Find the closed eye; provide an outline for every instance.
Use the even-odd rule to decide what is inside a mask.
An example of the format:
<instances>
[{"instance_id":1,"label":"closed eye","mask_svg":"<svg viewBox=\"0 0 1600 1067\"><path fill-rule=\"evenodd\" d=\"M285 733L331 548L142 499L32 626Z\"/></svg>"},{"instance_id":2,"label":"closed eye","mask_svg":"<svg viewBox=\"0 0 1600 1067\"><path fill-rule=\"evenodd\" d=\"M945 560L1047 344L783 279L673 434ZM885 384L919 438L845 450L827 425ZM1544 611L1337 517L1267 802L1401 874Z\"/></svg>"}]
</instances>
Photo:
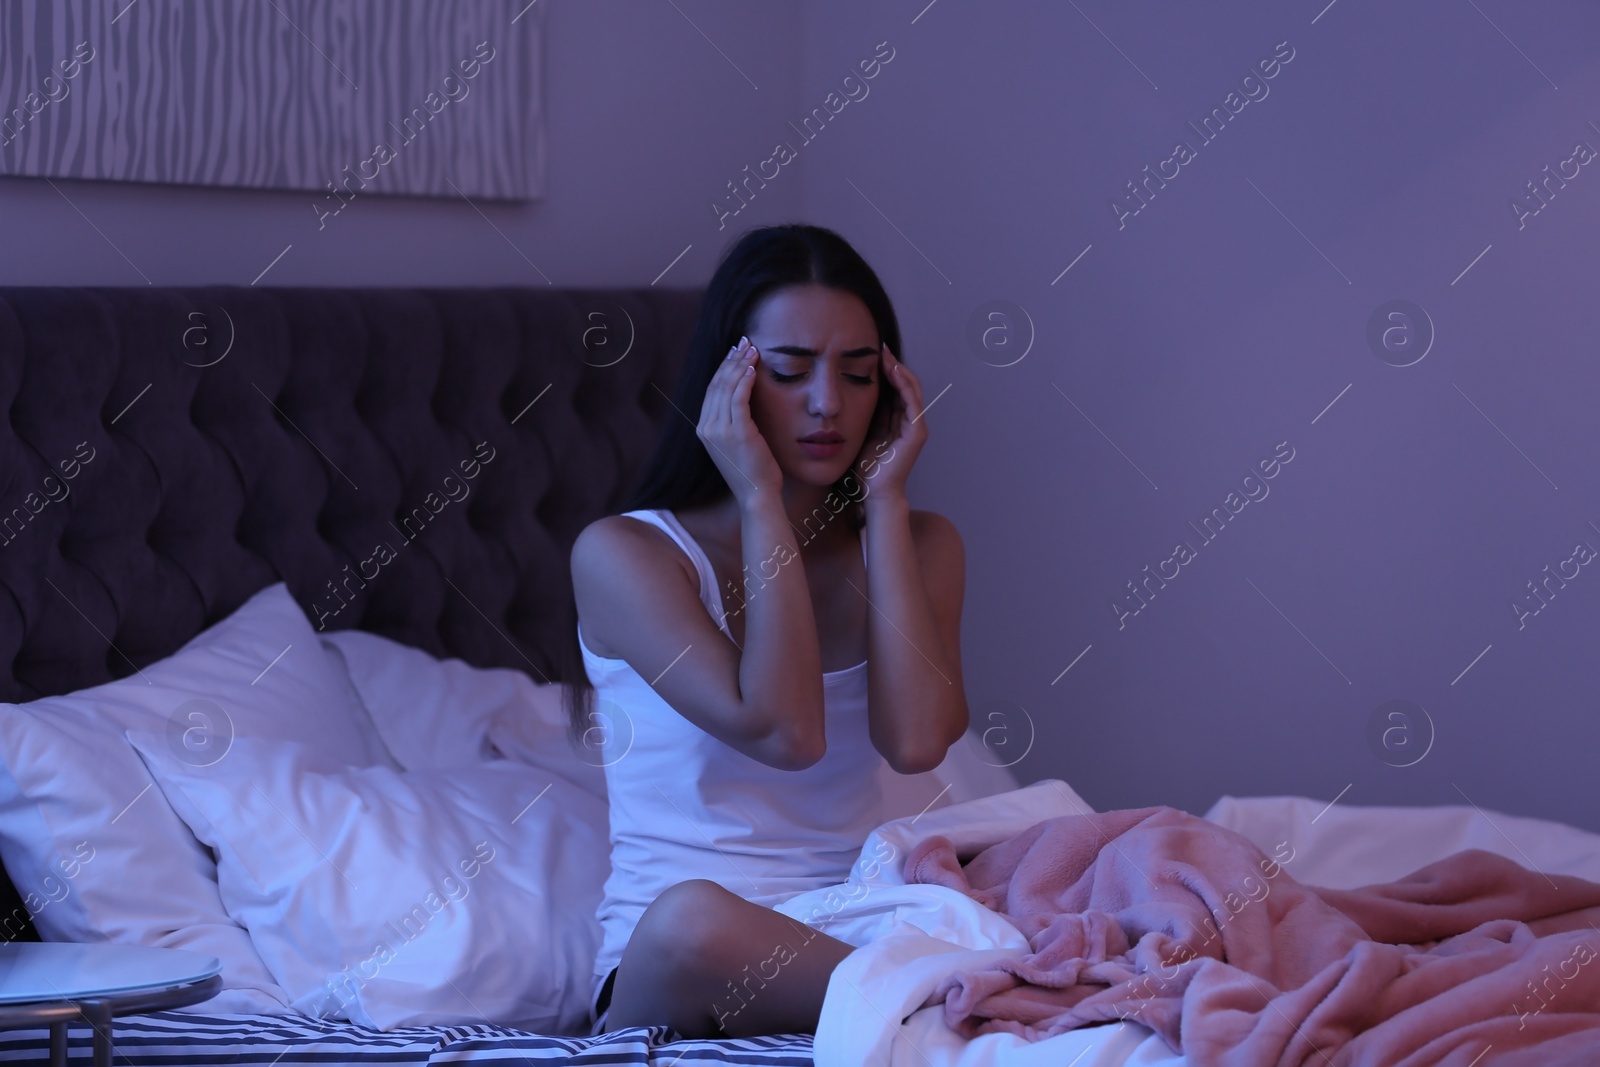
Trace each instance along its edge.
<instances>
[{"instance_id":1,"label":"closed eye","mask_svg":"<svg viewBox=\"0 0 1600 1067\"><path fill-rule=\"evenodd\" d=\"M798 374L787 375L772 371L771 375L772 379L780 383L791 383L799 380L805 376L803 372ZM863 385L871 385L876 380L870 376L845 375L846 378Z\"/></svg>"}]
</instances>

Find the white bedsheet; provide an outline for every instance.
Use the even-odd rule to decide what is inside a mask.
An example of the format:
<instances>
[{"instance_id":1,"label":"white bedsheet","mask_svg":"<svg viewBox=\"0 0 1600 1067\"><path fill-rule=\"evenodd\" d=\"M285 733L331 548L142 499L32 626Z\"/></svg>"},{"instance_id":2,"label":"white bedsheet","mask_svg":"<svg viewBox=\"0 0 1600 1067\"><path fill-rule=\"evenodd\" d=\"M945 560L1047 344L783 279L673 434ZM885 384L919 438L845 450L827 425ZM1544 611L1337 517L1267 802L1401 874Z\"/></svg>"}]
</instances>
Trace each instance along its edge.
<instances>
[{"instance_id":1,"label":"white bedsheet","mask_svg":"<svg viewBox=\"0 0 1600 1067\"><path fill-rule=\"evenodd\" d=\"M814 1042L815 1067L873 1064L913 1067L987 1067L992 1064L1065 1067L1179 1067L1186 1062L1149 1029L1133 1022L1096 1026L1032 1043L1006 1033L965 1040L944 1026L941 1005L919 1008L941 978L955 969L1028 951L1026 939L1004 918L954 891L930 885L904 885L900 863L915 843L936 833L948 837L963 854L1001 841L1046 818L1093 811L1064 781L1044 780L1024 788L885 823L868 839L856 868L844 885L805 893L779 905L778 910L810 924L858 948L832 974ZM1600 882L1600 837L1560 823L1510 816L1469 806L1359 808L1301 797L1222 798L1204 817L1246 836L1266 851L1287 840L1296 852L1285 868L1302 883L1346 888L1392 880L1463 848L1483 848L1547 873L1569 873Z\"/></svg>"}]
</instances>

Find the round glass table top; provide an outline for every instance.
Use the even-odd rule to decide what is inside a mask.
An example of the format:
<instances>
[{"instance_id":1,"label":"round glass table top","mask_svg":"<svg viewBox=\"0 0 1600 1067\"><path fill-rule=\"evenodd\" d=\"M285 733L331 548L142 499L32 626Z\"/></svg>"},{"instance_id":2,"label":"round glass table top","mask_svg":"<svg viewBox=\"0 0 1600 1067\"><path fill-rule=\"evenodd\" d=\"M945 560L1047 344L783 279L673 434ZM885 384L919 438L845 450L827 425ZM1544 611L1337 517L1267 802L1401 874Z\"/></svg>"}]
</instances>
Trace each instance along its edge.
<instances>
[{"instance_id":1,"label":"round glass table top","mask_svg":"<svg viewBox=\"0 0 1600 1067\"><path fill-rule=\"evenodd\" d=\"M181 986L198 982L220 973L220 961L215 957L185 950L133 946L107 943L25 942L0 946L0 1005L57 1000L82 999Z\"/></svg>"}]
</instances>

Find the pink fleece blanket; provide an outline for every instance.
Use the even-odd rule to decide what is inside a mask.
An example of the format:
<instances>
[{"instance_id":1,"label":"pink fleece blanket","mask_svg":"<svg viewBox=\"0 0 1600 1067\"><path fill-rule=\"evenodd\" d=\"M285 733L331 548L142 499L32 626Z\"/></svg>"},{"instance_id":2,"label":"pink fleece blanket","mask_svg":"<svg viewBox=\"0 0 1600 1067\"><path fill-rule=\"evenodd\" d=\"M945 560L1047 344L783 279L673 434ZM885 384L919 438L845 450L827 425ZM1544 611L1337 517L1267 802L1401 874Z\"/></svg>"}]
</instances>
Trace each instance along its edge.
<instances>
[{"instance_id":1,"label":"pink fleece blanket","mask_svg":"<svg viewBox=\"0 0 1600 1067\"><path fill-rule=\"evenodd\" d=\"M1011 920L1029 940L1031 953L946 977L923 1006L943 1002L946 1023L967 1037L1006 1030L1033 1041L1094 1023L1131 1019L1150 1027L1191 1064L1242 1067L1322 1065L1341 1067L1490 1067L1597 1067L1600 1053L1600 885L1577 877L1541 874L1483 850L1463 850L1389 884L1344 891L1300 885L1283 868L1293 857L1286 843L1269 856L1243 836L1177 809L1157 807L1048 819L962 863L948 839L938 835L921 841L906 857L904 879L954 888Z\"/></svg>"}]
</instances>

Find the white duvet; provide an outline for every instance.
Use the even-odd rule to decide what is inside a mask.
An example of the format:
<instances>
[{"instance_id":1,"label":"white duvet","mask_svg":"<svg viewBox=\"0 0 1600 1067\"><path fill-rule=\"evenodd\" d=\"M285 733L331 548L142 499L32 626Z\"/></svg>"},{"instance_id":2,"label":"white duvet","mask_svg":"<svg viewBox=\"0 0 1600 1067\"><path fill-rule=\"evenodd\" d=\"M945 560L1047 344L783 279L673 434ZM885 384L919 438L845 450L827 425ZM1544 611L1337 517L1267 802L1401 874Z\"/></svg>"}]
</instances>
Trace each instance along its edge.
<instances>
[{"instance_id":1,"label":"white duvet","mask_svg":"<svg viewBox=\"0 0 1600 1067\"><path fill-rule=\"evenodd\" d=\"M776 909L857 947L833 972L814 1039L816 1067L868 1064L915 1067L983 1067L990 1064L1065 1067L1176 1067L1186 1062L1149 1029L1135 1022L1095 1026L1033 1043L1003 1032L966 1040L944 1026L941 1005L921 1007L940 979L953 970L1029 951L1025 937L1003 917L954 891L931 885L905 885L900 864L913 845L934 833L948 837L963 855L1006 839L1044 819L1093 811L1064 781L1044 780L1028 787L885 823L869 837L847 883L794 896ZM1393 880L1462 848L1481 848L1540 871L1568 873L1600 882L1600 837L1559 823L1510 816L1471 807L1349 807L1301 797L1222 798L1204 816L1247 837L1268 852L1285 841L1295 851L1284 867L1303 884L1348 888Z\"/></svg>"}]
</instances>

